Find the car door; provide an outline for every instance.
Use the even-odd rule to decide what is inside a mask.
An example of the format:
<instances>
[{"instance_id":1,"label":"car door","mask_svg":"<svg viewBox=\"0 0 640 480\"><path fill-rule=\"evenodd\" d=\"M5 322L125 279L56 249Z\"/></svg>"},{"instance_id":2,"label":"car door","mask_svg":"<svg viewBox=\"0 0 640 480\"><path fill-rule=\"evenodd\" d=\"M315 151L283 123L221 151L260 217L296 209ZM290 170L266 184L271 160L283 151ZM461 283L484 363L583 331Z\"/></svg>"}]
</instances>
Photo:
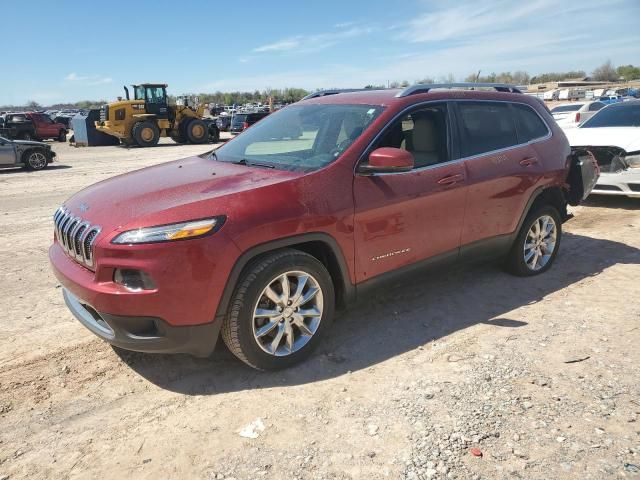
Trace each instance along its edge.
<instances>
[{"instance_id":1,"label":"car door","mask_svg":"<svg viewBox=\"0 0 640 480\"><path fill-rule=\"evenodd\" d=\"M414 154L415 164L413 171L368 175L356 173L354 180L356 275L358 283L376 276L414 263L448 254L453 257L457 256L464 213L466 190L466 176L463 162L457 162L451 148L453 144L450 113L446 103L433 103L411 110L390 124L367 151L361 162L366 163L366 156L376 148L385 147L403 148Z\"/></svg>"},{"instance_id":2,"label":"car door","mask_svg":"<svg viewBox=\"0 0 640 480\"><path fill-rule=\"evenodd\" d=\"M6 166L9 165L14 165L16 162L16 157L14 144L10 141L4 138L0 138L0 165Z\"/></svg>"},{"instance_id":3,"label":"car door","mask_svg":"<svg viewBox=\"0 0 640 480\"><path fill-rule=\"evenodd\" d=\"M51 135L50 129L47 124L42 121L42 115L38 114L31 114L30 117L34 124L36 130L36 134L38 138L49 138Z\"/></svg>"},{"instance_id":4,"label":"car door","mask_svg":"<svg viewBox=\"0 0 640 480\"><path fill-rule=\"evenodd\" d=\"M545 135L550 134L547 126L530 106L522 104L512 105L508 102L486 101L456 101L456 112L461 141L461 154L465 159L468 189L466 212L461 239L462 246L507 235L514 231L527 202L544 172L542 158L540 158L530 142L526 140L524 131L519 135L516 117L523 108L530 121L537 120L542 126Z\"/></svg>"}]
</instances>

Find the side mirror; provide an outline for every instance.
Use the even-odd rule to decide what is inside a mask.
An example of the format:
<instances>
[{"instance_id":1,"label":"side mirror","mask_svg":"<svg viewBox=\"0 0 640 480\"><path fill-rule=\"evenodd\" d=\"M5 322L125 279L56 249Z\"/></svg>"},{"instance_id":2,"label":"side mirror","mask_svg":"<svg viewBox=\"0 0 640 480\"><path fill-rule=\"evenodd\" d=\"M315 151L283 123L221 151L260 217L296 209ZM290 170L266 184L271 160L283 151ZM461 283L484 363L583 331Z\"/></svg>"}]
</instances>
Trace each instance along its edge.
<instances>
[{"instance_id":1,"label":"side mirror","mask_svg":"<svg viewBox=\"0 0 640 480\"><path fill-rule=\"evenodd\" d=\"M368 164L358 166L358 172L365 174L406 172L414 169L414 159L411 153L403 149L388 147L381 147L369 153Z\"/></svg>"}]
</instances>

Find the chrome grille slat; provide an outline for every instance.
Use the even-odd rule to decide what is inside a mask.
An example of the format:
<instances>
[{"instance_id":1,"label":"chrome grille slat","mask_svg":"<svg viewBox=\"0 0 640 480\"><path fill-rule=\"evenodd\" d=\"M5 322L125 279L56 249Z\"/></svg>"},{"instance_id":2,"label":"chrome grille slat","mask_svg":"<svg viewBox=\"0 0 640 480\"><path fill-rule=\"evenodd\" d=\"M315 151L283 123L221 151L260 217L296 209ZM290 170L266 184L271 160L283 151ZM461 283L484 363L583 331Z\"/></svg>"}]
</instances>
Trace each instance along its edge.
<instances>
[{"instance_id":1,"label":"chrome grille slat","mask_svg":"<svg viewBox=\"0 0 640 480\"><path fill-rule=\"evenodd\" d=\"M93 267L93 245L101 230L99 226L93 225L79 217L72 215L65 207L60 207L53 216L55 235L58 242L65 252L72 258L88 267Z\"/></svg>"}]
</instances>

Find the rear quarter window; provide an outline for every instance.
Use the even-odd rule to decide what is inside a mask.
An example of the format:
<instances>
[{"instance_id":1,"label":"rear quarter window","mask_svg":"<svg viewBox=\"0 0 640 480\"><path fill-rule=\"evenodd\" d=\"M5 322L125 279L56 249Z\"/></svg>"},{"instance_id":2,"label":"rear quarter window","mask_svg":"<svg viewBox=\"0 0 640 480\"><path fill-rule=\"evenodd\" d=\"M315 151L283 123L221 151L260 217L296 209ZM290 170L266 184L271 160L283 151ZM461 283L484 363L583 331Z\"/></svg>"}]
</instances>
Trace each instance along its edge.
<instances>
[{"instance_id":1,"label":"rear quarter window","mask_svg":"<svg viewBox=\"0 0 640 480\"><path fill-rule=\"evenodd\" d=\"M508 103L494 102L458 102L459 120L462 137L462 155L466 157L485 153L519 144L515 123Z\"/></svg>"},{"instance_id":2,"label":"rear quarter window","mask_svg":"<svg viewBox=\"0 0 640 480\"><path fill-rule=\"evenodd\" d=\"M513 104L516 119L516 123L518 131L519 143L525 143L540 138L545 137L549 132L548 127L536 112L530 106L522 104Z\"/></svg>"}]
</instances>

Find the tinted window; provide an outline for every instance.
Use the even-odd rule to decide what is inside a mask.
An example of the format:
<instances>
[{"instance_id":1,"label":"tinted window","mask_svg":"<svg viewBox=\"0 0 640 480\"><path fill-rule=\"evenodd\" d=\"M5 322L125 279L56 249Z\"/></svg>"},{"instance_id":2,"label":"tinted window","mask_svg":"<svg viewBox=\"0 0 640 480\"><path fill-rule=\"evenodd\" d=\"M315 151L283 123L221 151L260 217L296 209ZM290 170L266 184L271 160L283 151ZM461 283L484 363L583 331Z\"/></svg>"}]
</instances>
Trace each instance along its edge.
<instances>
[{"instance_id":1,"label":"tinted window","mask_svg":"<svg viewBox=\"0 0 640 480\"><path fill-rule=\"evenodd\" d=\"M590 105L588 110L591 111L597 111L604 107L605 106L603 103L597 102L595 102Z\"/></svg>"},{"instance_id":2,"label":"tinted window","mask_svg":"<svg viewBox=\"0 0 640 480\"><path fill-rule=\"evenodd\" d=\"M509 104L493 102L459 102L460 126L463 139L462 146L462 156L471 156L516 145L518 141L515 125L509 108Z\"/></svg>"},{"instance_id":3,"label":"tinted window","mask_svg":"<svg viewBox=\"0 0 640 480\"><path fill-rule=\"evenodd\" d=\"M583 104L574 104L570 105L564 105L553 108L551 111L552 114L559 113L575 111L577 111L581 108Z\"/></svg>"},{"instance_id":4,"label":"tinted window","mask_svg":"<svg viewBox=\"0 0 640 480\"><path fill-rule=\"evenodd\" d=\"M640 127L640 103L633 102L633 104L623 104L625 103L612 104L601 110L583 124L580 128L615 127Z\"/></svg>"},{"instance_id":5,"label":"tinted window","mask_svg":"<svg viewBox=\"0 0 640 480\"><path fill-rule=\"evenodd\" d=\"M448 127L446 105L435 105L427 108L422 108L404 116L391 125L374 148L389 147L404 149L412 153L414 157L415 169L448 161L450 158L448 150Z\"/></svg>"},{"instance_id":6,"label":"tinted window","mask_svg":"<svg viewBox=\"0 0 640 480\"><path fill-rule=\"evenodd\" d=\"M514 110L516 114L516 119L519 139L519 143L522 143L546 136L548 133L548 129L546 125L535 111L529 106L521 104L513 104Z\"/></svg>"}]
</instances>

